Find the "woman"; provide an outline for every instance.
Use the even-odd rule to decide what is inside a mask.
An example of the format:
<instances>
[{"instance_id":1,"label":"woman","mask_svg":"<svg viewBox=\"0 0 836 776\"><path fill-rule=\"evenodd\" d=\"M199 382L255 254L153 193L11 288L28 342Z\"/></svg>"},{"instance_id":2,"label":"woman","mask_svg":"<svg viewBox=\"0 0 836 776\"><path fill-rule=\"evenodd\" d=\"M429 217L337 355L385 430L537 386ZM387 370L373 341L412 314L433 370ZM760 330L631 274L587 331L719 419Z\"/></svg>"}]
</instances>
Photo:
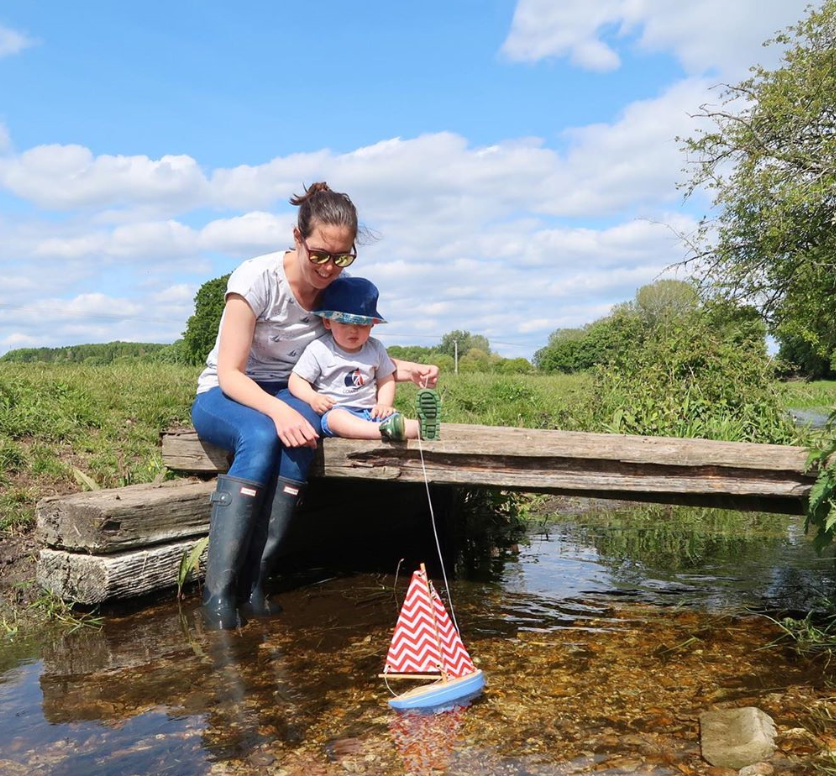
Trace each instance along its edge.
<instances>
[{"instance_id":1,"label":"woman","mask_svg":"<svg viewBox=\"0 0 836 776\"><path fill-rule=\"evenodd\" d=\"M282 611L279 605L266 599L264 586L305 484L319 435L320 417L308 404L292 396L286 387L292 368L308 343L326 334L320 318L309 312L318 308L322 292L356 258L357 212L350 198L320 181L289 201L300 208L292 249L255 258L243 263L230 277L218 337L199 380L191 417L200 438L235 453L229 473L219 476L212 509L203 604L205 618L209 627L227 629L246 622L245 616L268 616ZM437 379L438 367L396 360L396 379L433 387Z\"/></svg>"}]
</instances>

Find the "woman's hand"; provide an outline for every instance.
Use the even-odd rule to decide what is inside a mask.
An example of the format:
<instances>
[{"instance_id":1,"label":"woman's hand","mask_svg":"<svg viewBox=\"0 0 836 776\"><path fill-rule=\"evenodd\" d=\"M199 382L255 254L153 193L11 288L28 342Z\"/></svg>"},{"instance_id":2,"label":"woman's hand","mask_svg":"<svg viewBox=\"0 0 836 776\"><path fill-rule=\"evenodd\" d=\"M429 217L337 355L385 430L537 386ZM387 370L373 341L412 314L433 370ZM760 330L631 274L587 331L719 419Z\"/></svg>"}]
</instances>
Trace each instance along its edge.
<instances>
[{"instance_id":1,"label":"woman's hand","mask_svg":"<svg viewBox=\"0 0 836 776\"><path fill-rule=\"evenodd\" d=\"M287 447L307 447L316 448L319 435L307 420L297 411L279 399L278 406L271 415L275 425L279 439Z\"/></svg>"},{"instance_id":2,"label":"woman's hand","mask_svg":"<svg viewBox=\"0 0 836 776\"><path fill-rule=\"evenodd\" d=\"M411 381L421 388L435 388L438 379L439 369L436 365L427 365L396 359L392 359L397 368L396 376L397 382Z\"/></svg>"},{"instance_id":3,"label":"woman's hand","mask_svg":"<svg viewBox=\"0 0 836 776\"><path fill-rule=\"evenodd\" d=\"M435 365L413 364L410 379L417 385L422 388L434 388L437 383L439 372L439 368Z\"/></svg>"}]
</instances>

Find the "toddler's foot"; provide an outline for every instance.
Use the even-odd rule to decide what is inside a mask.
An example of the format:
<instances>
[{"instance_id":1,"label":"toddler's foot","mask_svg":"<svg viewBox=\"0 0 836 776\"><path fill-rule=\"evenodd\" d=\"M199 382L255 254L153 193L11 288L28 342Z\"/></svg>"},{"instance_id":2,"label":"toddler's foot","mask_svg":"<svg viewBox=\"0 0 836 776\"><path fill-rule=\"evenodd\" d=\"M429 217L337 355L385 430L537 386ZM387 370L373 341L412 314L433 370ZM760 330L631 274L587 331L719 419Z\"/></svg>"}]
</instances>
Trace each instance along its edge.
<instances>
[{"instance_id":1,"label":"toddler's foot","mask_svg":"<svg viewBox=\"0 0 836 776\"><path fill-rule=\"evenodd\" d=\"M378 426L380 433L382 439L388 441L403 441L407 439L406 426L403 416L399 413L395 413L384 420Z\"/></svg>"}]
</instances>

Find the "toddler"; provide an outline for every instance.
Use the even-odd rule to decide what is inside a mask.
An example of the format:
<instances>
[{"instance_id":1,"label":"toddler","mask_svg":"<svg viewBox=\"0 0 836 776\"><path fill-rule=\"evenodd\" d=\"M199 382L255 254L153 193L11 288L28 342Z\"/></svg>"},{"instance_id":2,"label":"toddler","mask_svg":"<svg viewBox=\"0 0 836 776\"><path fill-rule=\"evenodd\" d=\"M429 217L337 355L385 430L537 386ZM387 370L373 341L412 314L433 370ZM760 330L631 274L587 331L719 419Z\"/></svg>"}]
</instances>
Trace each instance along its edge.
<instances>
[{"instance_id":1,"label":"toddler","mask_svg":"<svg viewBox=\"0 0 836 776\"><path fill-rule=\"evenodd\" d=\"M394 409L396 367L381 342L370 336L373 325L386 322L377 310L378 289L365 278L340 276L324 290L321 309L315 311L329 332L326 336L309 344L293 369L288 388L293 395L306 402L322 416L321 426L325 435L359 439L382 439L393 441L418 438L421 433L421 424L415 420L407 420Z\"/></svg>"}]
</instances>

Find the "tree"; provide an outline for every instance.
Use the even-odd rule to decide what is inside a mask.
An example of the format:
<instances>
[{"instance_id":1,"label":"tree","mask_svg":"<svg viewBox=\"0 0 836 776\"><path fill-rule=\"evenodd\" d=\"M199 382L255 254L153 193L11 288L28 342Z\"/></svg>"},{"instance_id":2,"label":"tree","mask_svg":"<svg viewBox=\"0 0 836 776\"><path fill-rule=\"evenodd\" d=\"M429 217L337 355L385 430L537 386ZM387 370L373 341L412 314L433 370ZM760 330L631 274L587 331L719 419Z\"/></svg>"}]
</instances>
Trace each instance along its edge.
<instances>
[{"instance_id":1,"label":"tree","mask_svg":"<svg viewBox=\"0 0 836 776\"><path fill-rule=\"evenodd\" d=\"M637 291L633 305L637 313L650 325L660 324L691 312L697 308L700 302L699 293L695 283L669 279L663 279L641 287Z\"/></svg>"},{"instance_id":2,"label":"tree","mask_svg":"<svg viewBox=\"0 0 836 776\"><path fill-rule=\"evenodd\" d=\"M806 340L791 336L786 336L781 339L778 355L782 374L788 376L799 374L814 380L836 378L836 364L832 365L818 354Z\"/></svg>"},{"instance_id":3,"label":"tree","mask_svg":"<svg viewBox=\"0 0 836 776\"><path fill-rule=\"evenodd\" d=\"M188 320L186 330L183 335L182 346L183 357L191 364L197 365L203 363L214 345L216 338L225 303L225 295L229 274L221 277L208 281L201 286L195 297L195 312Z\"/></svg>"},{"instance_id":4,"label":"tree","mask_svg":"<svg viewBox=\"0 0 836 776\"><path fill-rule=\"evenodd\" d=\"M596 366L609 363L623 351L630 348L645 331L668 324L692 313L701 305L699 295L694 283L674 280L660 280L639 288L634 300L616 305L608 316L594 321L580 329L560 329L553 331L546 346L535 353L534 363L540 371L569 373L588 370Z\"/></svg>"},{"instance_id":5,"label":"tree","mask_svg":"<svg viewBox=\"0 0 836 776\"><path fill-rule=\"evenodd\" d=\"M443 335L440 345L436 349L440 352L455 358L457 347L457 353L460 358L468 353L471 349L476 348L488 354L491 352L489 341L484 335L472 334L468 331L455 330Z\"/></svg>"},{"instance_id":6,"label":"tree","mask_svg":"<svg viewBox=\"0 0 836 776\"><path fill-rule=\"evenodd\" d=\"M812 9L804 20L766 43L786 47L780 66L773 70L754 66L749 78L736 85L723 84L720 107L703 105L697 115L711 122L711 129L683 141L691 171L686 188L687 196L703 185L712 192L717 218L702 221L689 258L699 266L703 281L724 297L754 304L779 340L790 338L806 342L817 356L836 365L836 198L836 0L826 0L819 9Z\"/></svg>"}]
</instances>

